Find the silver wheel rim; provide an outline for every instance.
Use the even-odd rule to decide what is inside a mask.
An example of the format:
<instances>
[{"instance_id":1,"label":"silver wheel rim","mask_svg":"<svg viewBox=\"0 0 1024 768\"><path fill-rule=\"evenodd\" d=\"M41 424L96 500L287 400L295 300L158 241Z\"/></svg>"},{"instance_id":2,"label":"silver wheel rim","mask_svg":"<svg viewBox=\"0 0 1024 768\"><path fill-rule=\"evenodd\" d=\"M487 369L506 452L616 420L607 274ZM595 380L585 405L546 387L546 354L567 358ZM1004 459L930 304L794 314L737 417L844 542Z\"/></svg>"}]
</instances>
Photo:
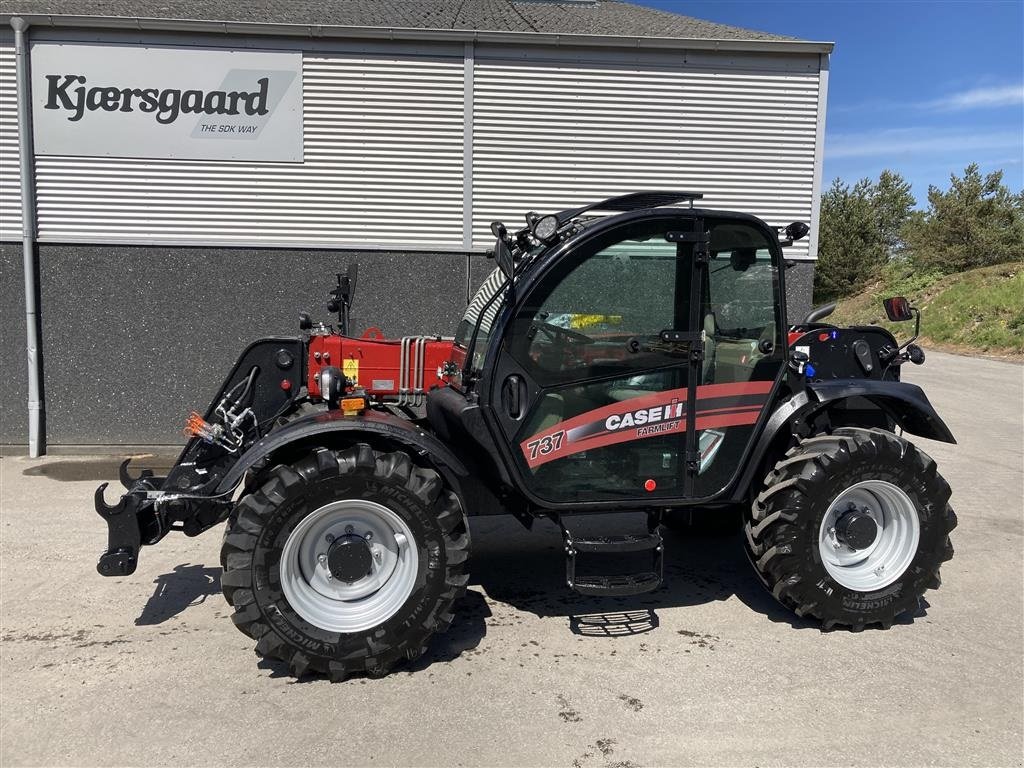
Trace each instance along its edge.
<instances>
[{"instance_id":1,"label":"silver wheel rim","mask_svg":"<svg viewBox=\"0 0 1024 768\"><path fill-rule=\"evenodd\" d=\"M379 625L394 615L408 599L414 589L419 566L414 537L409 527L395 512L376 502L354 499L332 502L316 510L303 519L290 534L284 545L280 562L280 574L282 589L289 604L301 618L322 629L342 633L360 632ZM332 541L345 536L360 536L369 546L373 558L369 574L351 582L345 582L333 577L325 559Z\"/></svg>"},{"instance_id":2,"label":"silver wheel rim","mask_svg":"<svg viewBox=\"0 0 1024 768\"><path fill-rule=\"evenodd\" d=\"M920 525L916 506L903 490L887 481L867 480L848 487L832 502L821 523L819 534L819 550L824 567L832 578L842 586L858 592L872 592L886 587L903 575L916 555L920 539ZM836 534L836 524L840 517L852 509L856 509L872 518L877 526L877 535L870 545L862 549L855 549L840 541Z\"/></svg>"}]
</instances>

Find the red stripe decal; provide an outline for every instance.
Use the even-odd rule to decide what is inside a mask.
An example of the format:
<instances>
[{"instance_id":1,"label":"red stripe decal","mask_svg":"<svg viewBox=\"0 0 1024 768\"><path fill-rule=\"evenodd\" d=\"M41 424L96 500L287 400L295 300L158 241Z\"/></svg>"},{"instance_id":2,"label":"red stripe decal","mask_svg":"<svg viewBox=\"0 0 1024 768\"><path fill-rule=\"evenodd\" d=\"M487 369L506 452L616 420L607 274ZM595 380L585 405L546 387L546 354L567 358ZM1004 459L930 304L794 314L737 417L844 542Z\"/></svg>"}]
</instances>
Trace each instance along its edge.
<instances>
[{"instance_id":1,"label":"red stripe decal","mask_svg":"<svg viewBox=\"0 0 1024 768\"><path fill-rule=\"evenodd\" d=\"M629 399L589 411L565 420L522 441L520 447L530 468L586 450L685 430L686 387ZM697 430L754 424L774 383L770 381L757 381L698 386ZM747 403L704 410L699 410L700 402L745 395L752 396Z\"/></svg>"}]
</instances>

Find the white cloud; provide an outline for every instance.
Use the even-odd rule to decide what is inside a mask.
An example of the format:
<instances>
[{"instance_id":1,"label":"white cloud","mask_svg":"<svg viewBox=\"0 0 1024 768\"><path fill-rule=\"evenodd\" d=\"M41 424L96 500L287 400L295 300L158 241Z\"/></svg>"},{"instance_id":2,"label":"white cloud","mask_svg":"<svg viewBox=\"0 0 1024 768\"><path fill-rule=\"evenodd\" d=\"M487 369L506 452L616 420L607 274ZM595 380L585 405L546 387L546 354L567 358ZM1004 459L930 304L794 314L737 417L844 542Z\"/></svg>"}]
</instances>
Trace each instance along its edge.
<instances>
[{"instance_id":1,"label":"white cloud","mask_svg":"<svg viewBox=\"0 0 1024 768\"><path fill-rule=\"evenodd\" d=\"M878 99L846 104L834 103L829 105L829 114L836 114L922 110L928 112L960 112L981 109L1014 106L1024 104L1024 83L1014 85L980 86L950 93L944 96L923 101L891 99Z\"/></svg>"},{"instance_id":2,"label":"white cloud","mask_svg":"<svg viewBox=\"0 0 1024 768\"><path fill-rule=\"evenodd\" d=\"M834 134L827 137L825 153L827 159L858 157L907 156L942 153L961 153L965 150L1010 149L1021 150L1024 140L1019 132L1010 131L978 132L961 131L941 133L932 128L907 128L848 134Z\"/></svg>"},{"instance_id":3,"label":"white cloud","mask_svg":"<svg viewBox=\"0 0 1024 768\"><path fill-rule=\"evenodd\" d=\"M1010 106L1024 104L1024 83L1014 85L978 87L950 94L937 99L921 103L920 107L938 111L963 111L977 109Z\"/></svg>"}]
</instances>

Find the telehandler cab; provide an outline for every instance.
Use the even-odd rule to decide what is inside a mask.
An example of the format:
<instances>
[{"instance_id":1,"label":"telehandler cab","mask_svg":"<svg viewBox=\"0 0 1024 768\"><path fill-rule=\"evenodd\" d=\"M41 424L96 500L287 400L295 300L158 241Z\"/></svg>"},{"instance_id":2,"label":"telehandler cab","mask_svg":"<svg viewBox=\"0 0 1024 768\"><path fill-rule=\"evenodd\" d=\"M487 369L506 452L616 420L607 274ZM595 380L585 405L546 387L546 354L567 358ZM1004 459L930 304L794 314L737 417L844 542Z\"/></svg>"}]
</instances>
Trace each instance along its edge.
<instances>
[{"instance_id":1,"label":"telehandler cab","mask_svg":"<svg viewBox=\"0 0 1024 768\"><path fill-rule=\"evenodd\" d=\"M955 440L919 387L899 381L902 363L923 363L923 351L878 327L839 328L822 322L828 307L791 326L786 316L784 247L809 231L801 222L776 231L754 216L693 207L700 194L644 191L549 215L527 214L527 226L514 233L494 222L496 268L478 289L453 337L423 336L387 339L376 329L352 336L350 314L357 272L340 275L328 308L338 314L338 330L300 315L301 337L258 339L243 352L207 411L187 419L188 443L167 476L120 474L127 492L111 507L99 487L94 504L108 525L108 547L97 567L104 576L134 573L140 548L179 530L192 537L224 521L221 585L237 627L256 641L256 653L285 661L295 676L314 671L338 680L355 673L385 675L396 663L422 655L432 634L446 628L470 577L469 515L512 513L528 527L538 516L554 520L563 531L567 587L588 595L630 595L657 589L663 580L661 523L683 524L695 514L725 517L742 509L744 545L757 575L783 605L830 628L887 627L939 581L939 565L952 556L950 490L931 459L902 436L903 431L948 443ZM592 537L579 532L589 513L612 511L645 515L647 533ZM578 575L577 560L625 551L650 562L634 573ZM885 302L891 320L920 317L904 298Z\"/></svg>"}]
</instances>

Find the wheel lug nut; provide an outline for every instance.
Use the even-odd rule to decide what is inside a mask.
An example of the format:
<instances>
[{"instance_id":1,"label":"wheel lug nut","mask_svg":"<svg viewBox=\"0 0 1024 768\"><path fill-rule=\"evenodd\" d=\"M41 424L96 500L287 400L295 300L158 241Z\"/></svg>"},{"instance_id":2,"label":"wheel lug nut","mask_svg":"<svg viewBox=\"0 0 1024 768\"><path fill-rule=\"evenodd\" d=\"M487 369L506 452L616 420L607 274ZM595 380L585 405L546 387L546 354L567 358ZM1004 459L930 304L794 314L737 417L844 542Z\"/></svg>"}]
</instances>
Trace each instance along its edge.
<instances>
[{"instance_id":1,"label":"wheel lug nut","mask_svg":"<svg viewBox=\"0 0 1024 768\"><path fill-rule=\"evenodd\" d=\"M348 534L352 534L354 531L354 527L351 525L347 525L345 528L345 533Z\"/></svg>"},{"instance_id":2,"label":"wheel lug nut","mask_svg":"<svg viewBox=\"0 0 1024 768\"><path fill-rule=\"evenodd\" d=\"M364 538L368 541L372 540L373 536L373 535L372 531L368 531L364 534Z\"/></svg>"},{"instance_id":3,"label":"wheel lug nut","mask_svg":"<svg viewBox=\"0 0 1024 768\"><path fill-rule=\"evenodd\" d=\"M325 539L328 543L332 543L336 539L335 538L332 534L328 533L327 535L326 533Z\"/></svg>"},{"instance_id":4,"label":"wheel lug nut","mask_svg":"<svg viewBox=\"0 0 1024 768\"><path fill-rule=\"evenodd\" d=\"M317 559L320 565L325 565L327 562L327 555L324 553L322 553L317 555Z\"/></svg>"}]
</instances>

